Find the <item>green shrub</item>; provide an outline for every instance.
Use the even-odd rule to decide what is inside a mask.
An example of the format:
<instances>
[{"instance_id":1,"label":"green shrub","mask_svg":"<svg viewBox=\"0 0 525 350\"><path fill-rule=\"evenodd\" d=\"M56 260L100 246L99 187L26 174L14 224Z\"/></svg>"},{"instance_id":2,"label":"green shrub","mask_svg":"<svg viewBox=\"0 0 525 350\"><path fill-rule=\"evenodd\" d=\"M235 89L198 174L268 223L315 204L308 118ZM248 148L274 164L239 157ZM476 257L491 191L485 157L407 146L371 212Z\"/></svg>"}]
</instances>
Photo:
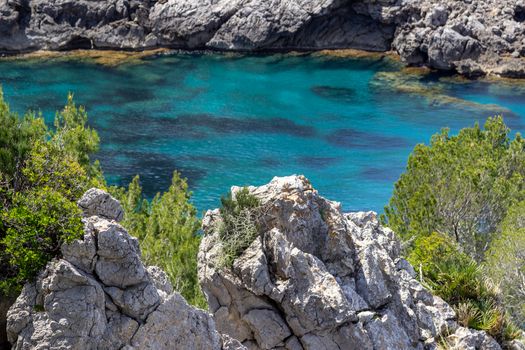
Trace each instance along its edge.
<instances>
[{"instance_id":1,"label":"green shrub","mask_svg":"<svg viewBox=\"0 0 525 350\"><path fill-rule=\"evenodd\" d=\"M139 239L142 255L145 263L161 267L167 274L174 288L184 296L189 303L199 307L206 308L207 304L199 285L197 274L197 256L200 240L199 230L200 224L195 207L189 201L191 197L186 181L180 177L180 173L174 172L172 182L167 192L157 195L150 201L144 199L138 176L133 179L127 190L114 190L115 195L121 200L125 213L122 224L133 235Z\"/></svg>"},{"instance_id":2,"label":"green shrub","mask_svg":"<svg viewBox=\"0 0 525 350\"><path fill-rule=\"evenodd\" d=\"M487 274L500 284L505 306L517 324L525 329L525 201L515 205L510 208L506 217L502 224L500 236L494 240L487 255L487 260L485 264Z\"/></svg>"},{"instance_id":3,"label":"green shrub","mask_svg":"<svg viewBox=\"0 0 525 350\"><path fill-rule=\"evenodd\" d=\"M42 117L29 112L21 118L10 111L0 91L0 182L0 271L0 293L5 295L17 293L25 282L33 278L46 264L49 260L60 254L60 246L64 242L81 237L83 230L80 211L75 202L89 188L93 186L104 187L104 181L97 165L89 163L89 158L98 148L98 137L95 131L86 126L87 117L83 108L77 108L70 94L64 109L56 115L55 130L48 130Z\"/></svg>"},{"instance_id":4,"label":"green shrub","mask_svg":"<svg viewBox=\"0 0 525 350\"><path fill-rule=\"evenodd\" d=\"M407 168L395 185L394 192L382 218L384 222L406 241L435 232L446 234L461 245L463 251L478 261L482 261L485 253L510 205L524 197L525 171L525 141L518 133L512 142L509 138L509 130L505 125L501 117L489 118L482 129L477 124L471 128L464 128L455 136L450 136L447 129L433 136L429 145L418 144L409 158Z\"/></svg>"},{"instance_id":5,"label":"green shrub","mask_svg":"<svg viewBox=\"0 0 525 350\"><path fill-rule=\"evenodd\" d=\"M82 237L81 213L75 203L89 187L107 188L98 162L91 162L90 157L98 150L99 140L96 131L87 126L87 113L83 107L76 107L71 94L63 110L56 114L53 131L47 128L42 117L29 113L21 118L11 112L0 93L0 213L0 294L16 294L24 283L34 277L50 259L59 256L61 243ZM113 188L114 194L121 200L126 214L123 224L134 235L139 238L145 262L159 266L165 270L174 286L189 302L205 308L206 303L198 285L196 260L200 238L197 232L200 226L195 209L189 202L190 194L185 181L176 172L169 190L162 195L158 194L151 202L144 200L138 178L134 179L127 190Z\"/></svg>"},{"instance_id":6,"label":"green shrub","mask_svg":"<svg viewBox=\"0 0 525 350\"><path fill-rule=\"evenodd\" d=\"M482 268L471 258L460 251L460 247L446 236L438 233L433 233L429 236L421 236L414 243L414 248L407 257L408 261L422 271L422 283L434 293L449 303L456 311L459 323L463 326L485 331L499 341L514 339L519 336L515 326L510 320L501 302L499 289L485 276Z\"/></svg>"},{"instance_id":7,"label":"green shrub","mask_svg":"<svg viewBox=\"0 0 525 350\"><path fill-rule=\"evenodd\" d=\"M222 220L217 228L222 245L222 254L219 263L220 266L231 268L233 262L253 241L259 235L259 228L257 223L260 206L260 202L254 195L250 194L248 188L242 188L233 198L231 192L225 197L221 197L221 206L220 211Z\"/></svg>"},{"instance_id":8,"label":"green shrub","mask_svg":"<svg viewBox=\"0 0 525 350\"><path fill-rule=\"evenodd\" d=\"M11 183L17 190L21 180L19 170L25 159L27 154L32 148L35 141L44 141L47 131L43 118L38 118L32 113L28 113L21 118L16 114L11 112L4 98L0 88L0 126L0 172L4 176L3 190L5 191L7 185Z\"/></svg>"},{"instance_id":9,"label":"green shrub","mask_svg":"<svg viewBox=\"0 0 525 350\"><path fill-rule=\"evenodd\" d=\"M6 292L12 288L16 290L26 281L34 276L54 257L59 255L61 242L69 242L80 237L83 227L81 220L81 213L75 202L68 199L59 192L46 187L42 187L22 193L15 194L11 207L2 217L7 229L0 243L3 247L11 271L16 272L7 279L0 282L0 288Z\"/></svg>"}]
</instances>

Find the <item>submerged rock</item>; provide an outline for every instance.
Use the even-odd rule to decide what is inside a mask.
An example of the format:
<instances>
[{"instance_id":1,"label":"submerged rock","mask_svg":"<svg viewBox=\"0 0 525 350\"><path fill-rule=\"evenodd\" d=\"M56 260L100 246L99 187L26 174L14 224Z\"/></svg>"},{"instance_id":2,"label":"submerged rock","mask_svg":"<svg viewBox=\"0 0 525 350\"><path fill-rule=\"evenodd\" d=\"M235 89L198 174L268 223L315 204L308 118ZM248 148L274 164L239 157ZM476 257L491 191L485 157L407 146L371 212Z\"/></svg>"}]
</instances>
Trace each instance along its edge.
<instances>
[{"instance_id":1,"label":"submerged rock","mask_svg":"<svg viewBox=\"0 0 525 350\"><path fill-rule=\"evenodd\" d=\"M249 188L249 192L261 201L260 236L235 260L231 268L220 265L222 250L217 228L221 219L219 210L208 211L203 221L204 234L198 258L199 278L219 331L239 340L249 349L380 349L384 350L423 349L436 349L437 341L454 333L459 342L469 341L458 326L454 310L439 297L433 295L418 282L414 270L407 261L400 257L400 246L391 230L380 225L376 214L372 212L342 214L340 204L321 197L306 178L299 176L275 178L267 185ZM494 340L483 332L477 332L475 337L484 337L475 349L493 349ZM236 187L231 190L234 195L240 189Z\"/></svg>"},{"instance_id":2,"label":"submerged rock","mask_svg":"<svg viewBox=\"0 0 525 350\"><path fill-rule=\"evenodd\" d=\"M22 1L0 0L0 52L23 52L39 50L100 49L126 49L139 50L160 47L191 49L212 49L249 51L270 50L353 48L381 52L395 50L407 64L426 64L438 69L456 70L465 75L476 76L488 73L508 77L525 77L525 33L524 29L525 5L522 0L480 0L476 1L434 0L359 0L355 1L335 0L147 0L32 0Z\"/></svg>"},{"instance_id":3,"label":"submerged rock","mask_svg":"<svg viewBox=\"0 0 525 350\"><path fill-rule=\"evenodd\" d=\"M210 315L206 312L190 306L172 287L163 271L157 267L145 266L142 262L138 242L116 220L122 219L122 209L117 201L104 191L90 189L78 203L86 215L84 238L62 246L63 258L51 261L34 282L25 285L21 294L7 313L7 335L14 349L214 349L245 349L237 342L227 337L221 338Z\"/></svg>"}]
</instances>

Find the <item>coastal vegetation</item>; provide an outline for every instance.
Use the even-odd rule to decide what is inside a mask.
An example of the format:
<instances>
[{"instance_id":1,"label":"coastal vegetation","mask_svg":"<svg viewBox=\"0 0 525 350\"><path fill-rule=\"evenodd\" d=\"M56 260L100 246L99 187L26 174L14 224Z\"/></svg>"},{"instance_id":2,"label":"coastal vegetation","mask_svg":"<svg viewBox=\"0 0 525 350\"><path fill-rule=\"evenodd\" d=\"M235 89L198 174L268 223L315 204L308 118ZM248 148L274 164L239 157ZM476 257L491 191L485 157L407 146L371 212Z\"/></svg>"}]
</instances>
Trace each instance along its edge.
<instances>
[{"instance_id":1,"label":"coastal vegetation","mask_svg":"<svg viewBox=\"0 0 525 350\"><path fill-rule=\"evenodd\" d=\"M197 256L200 240L198 233L200 226L196 208L189 202L191 195L186 182L179 173L175 171L169 189L164 193L157 193L154 198L149 201L144 197L138 175L134 178L127 188L112 188L112 192L120 201L125 213L122 223L131 234L139 239L143 259L146 264L160 266L167 274L174 288L183 295L188 302L204 309L207 304L198 284L197 273Z\"/></svg>"},{"instance_id":2,"label":"coastal vegetation","mask_svg":"<svg viewBox=\"0 0 525 350\"><path fill-rule=\"evenodd\" d=\"M433 136L429 145L418 144L409 158L407 168L395 185L393 196L386 208L382 220L402 238L408 259L419 272L422 282L456 309L460 323L472 328L485 330L498 340L508 340L520 335L516 325L523 327L524 249L523 221L525 217L523 207L525 168L525 142L518 132L513 139L501 116L487 119L483 129L477 124L473 127L463 129L456 135L451 135L447 129Z\"/></svg>"},{"instance_id":3,"label":"coastal vegetation","mask_svg":"<svg viewBox=\"0 0 525 350\"><path fill-rule=\"evenodd\" d=\"M11 111L0 94L0 179L1 183L0 190L1 217L0 224L0 289L3 294L11 294L19 292L24 282L34 277L46 264L51 259L59 254L61 244L80 237L83 231L80 211L75 203L89 187L104 187L98 163L91 163L89 157L98 150L99 139L97 133L86 125L87 115L84 109L76 106L70 94L64 109L56 114L54 128L48 128L40 115L30 112L21 117Z\"/></svg>"},{"instance_id":4,"label":"coastal vegetation","mask_svg":"<svg viewBox=\"0 0 525 350\"><path fill-rule=\"evenodd\" d=\"M75 105L72 94L68 96L66 106L56 114L53 128L47 127L42 116L33 112L28 112L22 117L12 112L0 93L0 196L0 294L13 295L19 293L24 283L33 279L49 260L60 256L60 244L79 238L83 235L82 213L75 202L92 186L108 190L120 200L125 212L123 224L139 239L144 260L147 264L160 266L166 271L174 287L191 303L203 307L206 303L198 285L196 259L200 239L197 233L200 225L196 209L189 203L190 195L186 181L174 172L171 185L165 193L159 193L150 201L144 198L138 176L125 188L109 187L104 179L99 163L91 158L99 148L99 138L97 132L86 124L88 119L85 108Z\"/></svg>"},{"instance_id":5,"label":"coastal vegetation","mask_svg":"<svg viewBox=\"0 0 525 350\"><path fill-rule=\"evenodd\" d=\"M509 210L501 226L501 233L493 242L487 254L486 270L489 276L500 285L504 303L515 321L523 328L525 328L525 203L523 201L512 206Z\"/></svg>"},{"instance_id":6,"label":"coastal vegetation","mask_svg":"<svg viewBox=\"0 0 525 350\"><path fill-rule=\"evenodd\" d=\"M233 197L231 193L221 198L221 206L220 210L221 216L221 220L218 224L219 239L222 245L222 253L219 265L231 268L234 260L250 245L257 236L259 232L258 215L259 217L261 203L254 195L250 194L248 188L242 188Z\"/></svg>"}]
</instances>

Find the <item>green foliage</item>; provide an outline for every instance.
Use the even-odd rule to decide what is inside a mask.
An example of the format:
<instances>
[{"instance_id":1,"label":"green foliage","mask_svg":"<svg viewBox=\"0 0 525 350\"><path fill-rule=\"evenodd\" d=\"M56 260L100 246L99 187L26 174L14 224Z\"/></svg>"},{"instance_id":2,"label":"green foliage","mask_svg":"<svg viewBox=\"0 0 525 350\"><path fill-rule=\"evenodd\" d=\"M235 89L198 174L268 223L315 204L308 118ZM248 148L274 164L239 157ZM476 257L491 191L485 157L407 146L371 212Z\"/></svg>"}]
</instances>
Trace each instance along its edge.
<instances>
[{"instance_id":1,"label":"green foliage","mask_svg":"<svg viewBox=\"0 0 525 350\"><path fill-rule=\"evenodd\" d=\"M56 115L55 130L48 130L42 117L29 113L22 117L11 112L0 93L0 178L0 271L0 294L14 294L55 256L59 255L61 243L80 237L82 233L81 214L75 202L88 188L95 186L104 188L104 181L97 164L91 164L89 158L98 148L98 137L95 131L86 126L87 117L83 108L77 108L69 95L65 109Z\"/></svg>"},{"instance_id":2,"label":"green foliage","mask_svg":"<svg viewBox=\"0 0 525 350\"><path fill-rule=\"evenodd\" d=\"M259 230L257 222L258 218L258 213L260 206L260 202L254 195L250 194L248 188L242 188L233 198L230 192L227 197L221 197L221 206L220 211L222 220L219 224L218 231L222 246L222 252L221 261L218 262L220 266L231 268L233 262L253 241L259 235Z\"/></svg>"},{"instance_id":3,"label":"green foliage","mask_svg":"<svg viewBox=\"0 0 525 350\"><path fill-rule=\"evenodd\" d=\"M0 293L14 294L53 258L59 255L61 243L81 237L83 230L80 211L75 202L90 187L106 188L105 182L98 162L91 162L90 158L99 148L99 139L97 133L87 125L87 113L83 107L77 107L69 94L65 108L56 114L53 131L47 128L42 117L29 113L20 118L9 110L0 93L0 190L1 211L0 216ZM197 233L200 225L195 208L189 203L190 195L186 182L175 172L172 183L167 193L157 195L151 202L144 200L138 177L134 179L127 190L114 188L115 195L120 199L126 214L123 223L133 235L139 238L145 262L159 266L165 270L175 288L191 303L205 308L206 303L197 281L197 254L200 237Z\"/></svg>"},{"instance_id":4,"label":"green foliage","mask_svg":"<svg viewBox=\"0 0 525 350\"><path fill-rule=\"evenodd\" d=\"M8 260L11 269L17 272L5 281L0 281L3 290L15 286L20 286L35 275L45 266L47 262L60 253L60 246L62 242L68 242L79 237L83 227L81 220L81 213L75 202L68 199L59 192L47 187L42 187L15 194L10 209L1 216L7 226L6 235L2 238L1 243L5 249L4 253Z\"/></svg>"},{"instance_id":5,"label":"green foliage","mask_svg":"<svg viewBox=\"0 0 525 350\"><path fill-rule=\"evenodd\" d=\"M34 142L38 140L44 141L47 129L42 118L36 118L33 113L28 113L21 118L16 114L11 112L3 97L2 91L0 90L0 127L0 171L3 175L4 183L10 182L17 190L21 182L20 173L20 168L26 158L27 154L31 149Z\"/></svg>"},{"instance_id":6,"label":"green foliage","mask_svg":"<svg viewBox=\"0 0 525 350\"><path fill-rule=\"evenodd\" d=\"M99 147L99 138L97 132L86 125L88 118L86 111L82 106L77 107L73 100L73 95L69 93L66 105L62 111L56 114L54 124L56 131L52 136L51 142L68 154L72 155L83 168L91 170L90 155L98 151Z\"/></svg>"},{"instance_id":7,"label":"green foliage","mask_svg":"<svg viewBox=\"0 0 525 350\"><path fill-rule=\"evenodd\" d=\"M167 274L175 289L183 295L189 303L204 308L206 307L206 302L199 285L197 275L197 256L200 240L198 233L200 224L195 207L189 202L191 196L186 181L180 177L180 173L174 172L172 182L168 191L162 194L157 194L150 202L143 197L138 175L129 185L127 191L121 189L114 191L116 196L121 200L125 213L123 224L131 234L139 238L140 245L145 263L161 267Z\"/></svg>"},{"instance_id":8,"label":"green foliage","mask_svg":"<svg viewBox=\"0 0 525 350\"><path fill-rule=\"evenodd\" d=\"M509 206L524 197L525 161L525 142L518 133L513 141L508 138L509 131L501 117L489 118L482 129L476 123L475 127L462 129L457 136L451 136L447 129L433 136L429 146L418 144L409 158L407 168L395 185L393 196L385 210L383 221L405 240L412 240L422 235L427 236L436 231L448 235L461 245L463 251L480 262Z\"/></svg>"},{"instance_id":9,"label":"green foliage","mask_svg":"<svg viewBox=\"0 0 525 350\"><path fill-rule=\"evenodd\" d=\"M407 258L410 263L421 271L423 284L446 301L455 309L458 316L458 322L463 326L486 331L497 340L502 341L516 338L519 334L504 309L499 297L499 289L485 277L483 271L477 263L467 255L461 252L458 245L447 236L437 233L433 233L428 236L420 236L414 243L414 248Z\"/></svg>"},{"instance_id":10,"label":"green foliage","mask_svg":"<svg viewBox=\"0 0 525 350\"><path fill-rule=\"evenodd\" d=\"M485 264L488 275L500 284L505 306L513 318L516 323L525 329L525 202L521 202L510 208L506 217L502 224L501 235L494 240L487 255L487 260Z\"/></svg>"}]
</instances>

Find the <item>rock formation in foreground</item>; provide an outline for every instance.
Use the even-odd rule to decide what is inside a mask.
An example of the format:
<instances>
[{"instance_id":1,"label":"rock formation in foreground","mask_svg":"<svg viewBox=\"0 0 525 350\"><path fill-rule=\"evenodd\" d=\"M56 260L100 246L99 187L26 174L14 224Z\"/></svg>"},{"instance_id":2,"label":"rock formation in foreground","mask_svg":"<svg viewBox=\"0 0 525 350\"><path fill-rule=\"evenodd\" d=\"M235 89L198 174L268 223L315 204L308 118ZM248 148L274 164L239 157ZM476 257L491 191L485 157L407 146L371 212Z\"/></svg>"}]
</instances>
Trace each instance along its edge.
<instances>
[{"instance_id":1,"label":"rock formation in foreground","mask_svg":"<svg viewBox=\"0 0 525 350\"><path fill-rule=\"evenodd\" d=\"M122 218L122 209L117 201L101 190L92 189L78 202L86 214L84 239L62 246L63 258L50 262L34 283L26 284L21 294L8 312L7 327L8 337L14 349L77 349L81 350L98 349L195 349L226 350L243 349L239 342L222 336L216 331L214 322L208 313L188 305L181 295L175 292L163 271L153 266L146 266L142 263L138 244L116 220Z\"/></svg>"},{"instance_id":2,"label":"rock formation in foreground","mask_svg":"<svg viewBox=\"0 0 525 350\"><path fill-rule=\"evenodd\" d=\"M62 246L62 258L51 261L34 282L25 285L21 294L8 312L7 332L14 349L62 349L249 350L261 349L300 350L372 350L437 349L438 339L447 339L451 350L499 350L500 346L484 332L458 327L453 310L441 299L433 295L418 283L411 265L399 257L399 245L392 231L380 226L373 212L341 214L339 204L322 198L302 175L274 179L269 185L249 188L263 203L264 231L234 262L232 268L217 268L221 252L221 243L214 228L221 219L218 210L207 212L203 225L206 232L199 254L199 276L213 315L191 306L173 289L162 269L142 264L138 242L117 222L123 215L118 202L105 192L95 189L89 190L78 203L84 212L85 235L82 239ZM512 350L524 350L517 342Z\"/></svg>"},{"instance_id":3,"label":"rock formation in foreground","mask_svg":"<svg viewBox=\"0 0 525 350\"><path fill-rule=\"evenodd\" d=\"M491 74L514 77L525 77L525 2L521 0L481 0L471 1L441 0L162 0L0 0L0 52L21 52L41 49L64 50L77 48L126 49L138 50L147 48L164 47L192 49L248 50L350 48L378 51L395 50L405 62L413 64L426 64L438 69L455 70L468 75Z\"/></svg>"},{"instance_id":4,"label":"rock formation in foreground","mask_svg":"<svg viewBox=\"0 0 525 350\"><path fill-rule=\"evenodd\" d=\"M436 349L440 340L447 338L452 349L493 350L501 347L484 332L458 327L454 310L440 298L433 295L418 282L413 267L400 256L400 246L391 230L381 226L373 212L342 214L339 203L324 199L312 187L308 180L300 175L273 179L269 184L259 187L249 187L249 191L261 200L262 211L260 236L233 262L232 268L220 267L222 245L217 230L221 218L218 210L208 211L203 222L205 233L199 252L199 279L219 331L239 340L249 349L328 350L339 349L382 350ZM241 189L233 187L233 196Z\"/></svg>"}]
</instances>

